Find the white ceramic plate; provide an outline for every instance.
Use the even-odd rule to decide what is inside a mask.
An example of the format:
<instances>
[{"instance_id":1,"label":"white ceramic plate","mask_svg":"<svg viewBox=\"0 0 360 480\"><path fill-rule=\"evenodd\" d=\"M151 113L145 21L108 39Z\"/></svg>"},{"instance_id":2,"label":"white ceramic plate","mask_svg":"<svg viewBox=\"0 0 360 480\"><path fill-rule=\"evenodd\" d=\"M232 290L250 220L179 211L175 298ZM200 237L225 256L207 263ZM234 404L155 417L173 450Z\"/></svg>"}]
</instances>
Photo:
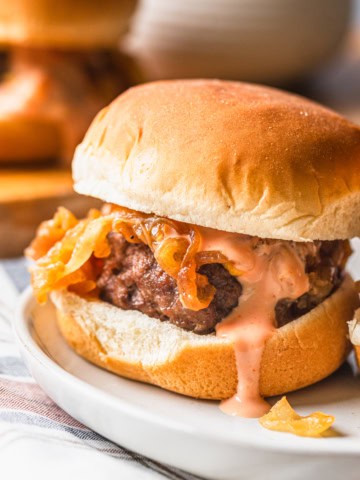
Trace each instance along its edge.
<instances>
[{"instance_id":1,"label":"white ceramic plate","mask_svg":"<svg viewBox=\"0 0 360 480\"><path fill-rule=\"evenodd\" d=\"M52 305L38 306L28 289L21 297L15 320L15 332L24 358L33 376L48 395L68 413L84 424L113 441L156 460L167 463L199 475L215 479L256 478L276 479L315 478L318 473L328 478L337 478L345 464L348 473L358 471L360 466L360 379L353 376L350 367L346 366L328 379L314 386L289 395L290 402L303 415L319 409L336 416L335 426L340 436L317 439L304 438L264 430L256 420L228 417L219 410L216 402L204 401L187 398L144 384L123 379L88 363L73 352L61 337L57 329ZM350 479L360 477L348 475Z\"/></svg>"}]
</instances>

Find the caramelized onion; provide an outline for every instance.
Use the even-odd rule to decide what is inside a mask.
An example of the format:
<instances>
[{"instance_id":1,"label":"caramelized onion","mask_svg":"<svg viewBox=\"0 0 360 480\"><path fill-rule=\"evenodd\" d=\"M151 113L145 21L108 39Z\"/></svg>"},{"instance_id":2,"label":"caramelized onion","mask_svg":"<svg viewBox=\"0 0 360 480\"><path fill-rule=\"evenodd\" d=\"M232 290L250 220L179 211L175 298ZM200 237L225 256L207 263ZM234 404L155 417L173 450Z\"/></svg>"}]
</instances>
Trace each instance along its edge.
<instances>
[{"instance_id":1,"label":"caramelized onion","mask_svg":"<svg viewBox=\"0 0 360 480\"><path fill-rule=\"evenodd\" d=\"M43 223L39 228L36 237L25 254L38 262L32 269L32 283L39 301L45 301L48 292L55 289L66 288L81 293L88 293L96 290L96 281L102 265L98 262L110 255L110 248L106 236L111 232L120 232L129 243L145 243L152 250L159 265L167 274L176 279L181 302L186 309L198 310L208 307L214 297L215 289L208 281L207 277L197 272L204 264L221 263L230 270L235 268L221 252L209 252L201 251L201 238L198 229L194 226L112 205L105 205L101 211L91 210L86 218L79 221L67 209L60 207L52 220Z\"/></svg>"},{"instance_id":2,"label":"caramelized onion","mask_svg":"<svg viewBox=\"0 0 360 480\"><path fill-rule=\"evenodd\" d=\"M186 239L181 237L177 238L169 238L163 241L156 250L156 259L160 266L166 266L166 270L169 275L175 278L178 276L182 266L182 260L185 254L188 247L188 243Z\"/></svg>"},{"instance_id":3,"label":"caramelized onion","mask_svg":"<svg viewBox=\"0 0 360 480\"><path fill-rule=\"evenodd\" d=\"M38 228L36 237L26 251L26 255L36 260L44 256L55 243L62 239L66 232L77 224L77 219L71 212L63 207L59 207L52 220L42 222Z\"/></svg>"},{"instance_id":4,"label":"caramelized onion","mask_svg":"<svg viewBox=\"0 0 360 480\"><path fill-rule=\"evenodd\" d=\"M314 412L307 416L301 416L296 413L284 396L272 407L270 411L259 419L260 424L264 427L271 430L292 433L299 436L314 437L319 437L331 427L335 420L333 416L325 414L321 412Z\"/></svg>"}]
</instances>

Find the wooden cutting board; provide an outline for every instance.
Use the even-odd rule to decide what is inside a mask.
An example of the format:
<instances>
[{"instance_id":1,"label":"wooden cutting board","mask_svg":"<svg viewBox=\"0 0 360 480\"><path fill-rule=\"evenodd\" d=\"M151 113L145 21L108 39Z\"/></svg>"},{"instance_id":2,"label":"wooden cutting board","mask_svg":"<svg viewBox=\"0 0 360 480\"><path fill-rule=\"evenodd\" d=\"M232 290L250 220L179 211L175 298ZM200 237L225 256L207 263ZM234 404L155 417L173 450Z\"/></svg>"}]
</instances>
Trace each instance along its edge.
<instances>
[{"instance_id":1,"label":"wooden cutting board","mask_svg":"<svg viewBox=\"0 0 360 480\"><path fill-rule=\"evenodd\" d=\"M8 169L0 171L0 257L7 257L21 255L24 249L29 243L33 237L36 229L40 222L52 217L57 207L61 205L70 209L77 216L83 216L91 206L99 206L98 201L82 195L78 195L73 190L71 172L56 169L34 170L22 170Z\"/></svg>"}]
</instances>

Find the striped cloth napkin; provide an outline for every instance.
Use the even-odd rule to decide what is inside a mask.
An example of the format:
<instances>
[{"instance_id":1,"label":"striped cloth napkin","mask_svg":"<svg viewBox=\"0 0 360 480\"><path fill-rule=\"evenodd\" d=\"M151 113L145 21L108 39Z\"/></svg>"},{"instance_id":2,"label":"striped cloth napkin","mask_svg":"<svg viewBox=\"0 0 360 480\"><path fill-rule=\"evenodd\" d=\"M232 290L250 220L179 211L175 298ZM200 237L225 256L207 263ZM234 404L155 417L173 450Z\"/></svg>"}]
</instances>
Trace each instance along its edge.
<instances>
[{"instance_id":1,"label":"striped cloth napkin","mask_svg":"<svg viewBox=\"0 0 360 480\"><path fill-rule=\"evenodd\" d=\"M176 480L193 480L201 478L154 461L114 444L78 422L57 406L41 389L31 377L20 357L14 341L11 323L13 311L20 291L29 283L24 259L0 261L0 477L8 480L24 478L49 479L53 480L69 478L77 478L89 480L98 480L114 478L122 480L154 480L164 478Z\"/></svg>"}]
</instances>

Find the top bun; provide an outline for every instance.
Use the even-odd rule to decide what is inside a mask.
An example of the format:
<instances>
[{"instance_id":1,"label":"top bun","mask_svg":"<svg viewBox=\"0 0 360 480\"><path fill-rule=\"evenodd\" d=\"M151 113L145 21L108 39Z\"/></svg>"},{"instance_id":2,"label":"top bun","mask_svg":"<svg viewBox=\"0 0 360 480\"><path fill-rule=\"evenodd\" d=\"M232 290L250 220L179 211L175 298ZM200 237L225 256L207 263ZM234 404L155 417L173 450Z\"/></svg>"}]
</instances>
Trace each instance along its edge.
<instances>
[{"instance_id":1,"label":"top bun","mask_svg":"<svg viewBox=\"0 0 360 480\"><path fill-rule=\"evenodd\" d=\"M150 212L177 220L223 230L268 238L301 241L344 239L360 235L360 128L330 110L303 98L270 88L242 83L211 80L180 80L150 83L130 89L98 114L75 153L73 172L76 191L116 204L144 212Z\"/></svg>"},{"instance_id":2,"label":"top bun","mask_svg":"<svg viewBox=\"0 0 360 480\"><path fill-rule=\"evenodd\" d=\"M118 39L126 30L131 16L137 4L137 0L50 0L2 0L0 4L0 44L5 45L17 45L64 48L116 47Z\"/></svg>"}]
</instances>

